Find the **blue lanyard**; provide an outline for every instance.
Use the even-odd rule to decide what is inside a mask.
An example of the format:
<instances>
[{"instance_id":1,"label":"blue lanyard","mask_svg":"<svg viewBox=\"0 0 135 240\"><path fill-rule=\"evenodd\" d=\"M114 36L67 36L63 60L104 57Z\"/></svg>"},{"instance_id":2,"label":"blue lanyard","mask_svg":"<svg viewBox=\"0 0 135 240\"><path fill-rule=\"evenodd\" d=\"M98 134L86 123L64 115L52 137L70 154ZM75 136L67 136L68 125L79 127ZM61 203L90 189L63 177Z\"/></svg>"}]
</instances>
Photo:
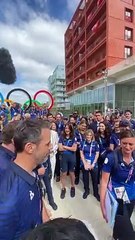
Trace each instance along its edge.
<instances>
[{"instance_id":1,"label":"blue lanyard","mask_svg":"<svg viewBox=\"0 0 135 240\"><path fill-rule=\"evenodd\" d=\"M79 134L81 142L82 140L82 136L80 132Z\"/></svg>"},{"instance_id":2,"label":"blue lanyard","mask_svg":"<svg viewBox=\"0 0 135 240\"><path fill-rule=\"evenodd\" d=\"M91 157L92 153L93 141L91 141L90 145L91 143L90 148L89 156ZM82 150L84 151L84 147L86 143L86 142L85 140L83 146Z\"/></svg>"},{"instance_id":3,"label":"blue lanyard","mask_svg":"<svg viewBox=\"0 0 135 240\"><path fill-rule=\"evenodd\" d=\"M134 171L134 165L132 165L129 171L128 177L127 178L125 182L126 183L128 183L133 175Z\"/></svg>"}]
</instances>

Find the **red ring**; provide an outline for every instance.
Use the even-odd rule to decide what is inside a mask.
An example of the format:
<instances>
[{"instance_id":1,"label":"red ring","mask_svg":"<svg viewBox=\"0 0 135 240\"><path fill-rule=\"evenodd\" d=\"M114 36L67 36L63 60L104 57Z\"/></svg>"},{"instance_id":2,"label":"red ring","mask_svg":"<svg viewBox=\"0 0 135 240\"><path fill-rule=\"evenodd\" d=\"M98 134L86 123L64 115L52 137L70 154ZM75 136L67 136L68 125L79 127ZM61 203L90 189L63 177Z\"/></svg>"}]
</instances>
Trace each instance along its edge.
<instances>
[{"instance_id":1,"label":"red ring","mask_svg":"<svg viewBox=\"0 0 135 240\"><path fill-rule=\"evenodd\" d=\"M54 100L50 92L49 92L45 90L39 90L39 91L35 93L34 98L35 101L37 96L37 95L41 93L47 94L50 98L51 100L51 102L48 108L46 109L50 110L53 106L54 104ZM35 104L37 107L36 101Z\"/></svg>"}]
</instances>

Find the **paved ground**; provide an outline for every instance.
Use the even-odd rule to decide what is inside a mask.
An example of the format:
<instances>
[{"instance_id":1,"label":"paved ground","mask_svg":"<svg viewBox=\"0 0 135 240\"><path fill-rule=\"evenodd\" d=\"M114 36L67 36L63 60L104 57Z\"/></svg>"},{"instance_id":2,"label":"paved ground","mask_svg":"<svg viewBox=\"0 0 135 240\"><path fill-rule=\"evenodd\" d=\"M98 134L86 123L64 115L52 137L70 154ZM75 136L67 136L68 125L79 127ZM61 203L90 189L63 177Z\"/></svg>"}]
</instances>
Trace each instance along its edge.
<instances>
[{"instance_id":1,"label":"paved ground","mask_svg":"<svg viewBox=\"0 0 135 240\"><path fill-rule=\"evenodd\" d=\"M77 218L81 220L86 220L90 225L90 229L95 232L95 236L96 235L98 240L106 240L110 239L109 236L111 236L111 230L105 222L102 217L100 209L100 205L95 198L91 195L85 200L82 198L83 189L82 184L76 187L76 197L71 199L70 194L70 190L68 187L65 199L63 200L60 199L60 184L58 183L54 183L54 192L55 200L58 206L58 210L52 212L53 217L72 217Z\"/></svg>"},{"instance_id":2,"label":"paved ground","mask_svg":"<svg viewBox=\"0 0 135 240\"><path fill-rule=\"evenodd\" d=\"M82 184L78 184L80 185L76 187L76 197L71 199L70 194L70 190L68 186L67 191L65 199L63 200L60 199L60 184L58 183L54 183L54 190L55 202L56 202L58 206L58 210L56 211L52 211L52 215L54 218L57 217L72 217L77 218L81 220L85 220L89 223L89 227L91 231L95 234L97 240L107 240L111 239L112 230L111 229L105 222L102 216L99 202L91 195L85 200L82 198L83 188ZM135 211L134 213L133 221L135 224Z\"/></svg>"}]
</instances>

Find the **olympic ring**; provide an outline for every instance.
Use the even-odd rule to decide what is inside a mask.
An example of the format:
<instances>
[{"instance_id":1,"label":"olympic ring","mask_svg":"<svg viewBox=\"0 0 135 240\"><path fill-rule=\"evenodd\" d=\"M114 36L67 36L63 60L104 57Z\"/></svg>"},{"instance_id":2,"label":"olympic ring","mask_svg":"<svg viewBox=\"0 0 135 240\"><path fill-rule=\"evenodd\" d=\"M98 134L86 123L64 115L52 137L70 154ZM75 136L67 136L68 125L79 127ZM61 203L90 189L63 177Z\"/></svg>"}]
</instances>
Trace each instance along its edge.
<instances>
[{"instance_id":1,"label":"olympic ring","mask_svg":"<svg viewBox=\"0 0 135 240\"><path fill-rule=\"evenodd\" d=\"M13 100L8 99L4 99L4 103L5 102L13 103ZM1 103L1 99L0 101Z\"/></svg>"},{"instance_id":2,"label":"olympic ring","mask_svg":"<svg viewBox=\"0 0 135 240\"><path fill-rule=\"evenodd\" d=\"M27 108L25 109L28 110L29 109L32 103L32 100L30 95L26 90L19 88L15 88L17 89L12 89L7 95L6 99L10 100L9 99L9 97L13 92L17 91L20 91L24 93L28 96L29 100L29 104ZM9 102L7 102L7 105L10 106Z\"/></svg>"},{"instance_id":3,"label":"olympic ring","mask_svg":"<svg viewBox=\"0 0 135 240\"><path fill-rule=\"evenodd\" d=\"M3 93L0 93L1 103L2 105L4 102L4 98L2 94Z\"/></svg>"},{"instance_id":4,"label":"olympic ring","mask_svg":"<svg viewBox=\"0 0 135 240\"><path fill-rule=\"evenodd\" d=\"M25 104L28 105L26 109L24 110L28 110L31 106L32 102L34 102L34 105L38 107L43 105L38 101L36 99L37 95L39 95L41 93L47 94L49 97L51 101L51 102L47 109L49 110L53 107L54 103L54 100L50 92L49 92L45 90L41 90L35 93L33 101L31 98L30 94L25 90L20 88L15 88L17 89L12 89L7 95L6 99L4 101L4 98L1 92L0 95L0 101L2 105L5 101L9 107L14 101L10 100L9 97L12 93L16 91L20 91L24 93L28 96L29 100L27 100L23 105L23 109Z\"/></svg>"},{"instance_id":5,"label":"olympic ring","mask_svg":"<svg viewBox=\"0 0 135 240\"><path fill-rule=\"evenodd\" d=\"M49 110L53 107L54 103L54 100L51 94L49 94L51 93L45 90L41 90L37 92L36 92L34 96L34 100L36 100L37 95L39 95L41 93L47 94L50 98L51 100L51 102L47 109ZM37 106L36 102L35 105Z\"/></svg>"},{"instance_id":6,"label":"olympic ring","mask_svg":"<svg viewBox=\"0 0 135 240\"><path fill-rule=\"evenodd\" d=\"M7 99L5 99L4 102L6 102L7 104L7 102L11 104L13 103L13 100Z\"/></svg>"},{"instance_id":7,"label":"olympic ring","mask_svg":"<svg viewBox=\"0 0 135 240\"><path fill-rule=\"evenodd\" d=\"M39 107L43 106L42 105L39 101L35 100L32 100L32 104L34 102L35 103L36 102L38 106ZM29 101L28 99L23 105L22 109L23 107L24 109L24 105L26 105L30 102Z\"/></svg>"}]
</instances>

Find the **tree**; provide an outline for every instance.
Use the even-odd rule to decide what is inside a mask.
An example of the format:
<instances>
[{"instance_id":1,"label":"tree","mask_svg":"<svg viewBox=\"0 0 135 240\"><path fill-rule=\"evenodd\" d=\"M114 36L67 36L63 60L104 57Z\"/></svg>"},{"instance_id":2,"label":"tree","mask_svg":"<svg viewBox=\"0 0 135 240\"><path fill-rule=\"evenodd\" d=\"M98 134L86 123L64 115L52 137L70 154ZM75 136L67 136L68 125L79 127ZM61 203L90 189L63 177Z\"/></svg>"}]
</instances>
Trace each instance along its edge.
<instances>
[{"instance_id":1,"label":"tree","mask_svg":"<svg viewBox=\"0 0 135 240\"><path fill-rule=\"evenodd\" d=\"M13 84L16 80L16 71L10 54L8 50L4 48L0 48L0 82L6 84Z\"/></svg>"}]
</instances>

